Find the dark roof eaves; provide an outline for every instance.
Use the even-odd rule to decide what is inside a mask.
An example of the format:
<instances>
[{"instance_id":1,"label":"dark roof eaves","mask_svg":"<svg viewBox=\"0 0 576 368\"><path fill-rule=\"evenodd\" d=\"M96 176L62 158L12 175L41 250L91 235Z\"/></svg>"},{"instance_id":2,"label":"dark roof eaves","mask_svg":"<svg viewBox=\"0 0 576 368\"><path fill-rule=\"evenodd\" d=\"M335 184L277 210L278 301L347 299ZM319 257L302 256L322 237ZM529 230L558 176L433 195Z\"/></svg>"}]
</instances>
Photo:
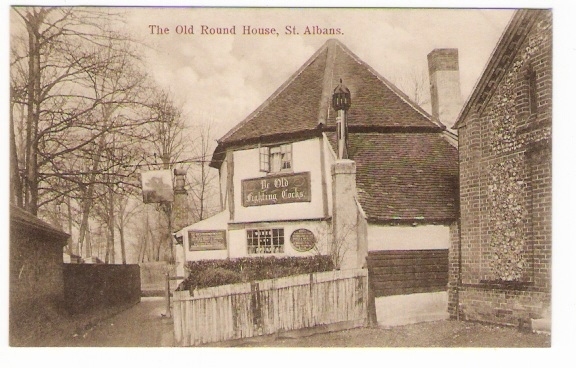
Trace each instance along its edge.
<instances>
[{"instance_id":1,"label":"dark roof eaves","mask_svg":"<svg viewBox=\"0 0 576 368\"><path fill-rule=\"evenodd\" d=\"M456 213L454 216L448 217L441 217L435 218L429 217L412 217L414 218L406 217L382 217L368 216L367 221L369 224L376 225L448 225L452 223L458 219Z\"/></svg>"},{"instance_id":2,"label":"dark roof eaves","mask_svg":"<svg viewBox=\"0 0 576 368\"><path fill-rule=\"evenodd\" d=\"M33 229L41 230L47 235L54 238L66 240L71 236L69 234L55 228L46 222L40 219L28 212L18 207L11 204L10 207L10 220L11 224L22 226L28 229L28 233L33 233Z\"/></svg>"},{"instance_id":3,"label":"dark roof eaves","mask_svg":"<svg viewBox=\"0 0 576 368\"><path fill-rule=\"evenodd\" d=\"M248 146L252 146L259 143L264 144L270 144L277 143L284 140L302 139L306 139L315 137L319 137L324 130L326 129L319 125L314 128L290 132L274 133L255 137L247 139L246 138L237 140L219 143L214 152L209 166L218 169L223 161L221 157L225 155L226 150L244 148Z\"/></svg>"}]
</instances>

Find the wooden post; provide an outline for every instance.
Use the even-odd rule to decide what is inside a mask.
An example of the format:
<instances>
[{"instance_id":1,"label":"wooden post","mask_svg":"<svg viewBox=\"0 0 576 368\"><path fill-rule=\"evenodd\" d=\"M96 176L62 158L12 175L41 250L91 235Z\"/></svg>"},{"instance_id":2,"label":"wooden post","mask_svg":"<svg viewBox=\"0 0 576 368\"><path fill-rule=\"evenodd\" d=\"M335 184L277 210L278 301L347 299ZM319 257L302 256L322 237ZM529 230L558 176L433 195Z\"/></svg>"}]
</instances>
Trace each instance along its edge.
<instances>
[{"instance_id":1,"label":"wooden post","mask_svg":"<svg viewBox=\"0 0 576 368\"><path fill-rule=\"evenodd\" d=\"M368 298L367 303L367 311L368 327L374 328L378 326L376 309L375 300L375 295L373 282L373 278L371 274L369 262L366 256L366 264L368 265L367 280L368 293L367 294Z\"/></svg>"},{"instance_id":2,"label":"wooden post","mask_svg":"<svg viewBox=\"0 0 576 368\"><path fill-rule=\"evenodd\" d=\"M166 274L166 290L165 294L166 300L166 316L167 318L171 318L170 298L170 275L168 271Z\"/></svg>"}]
</instances>

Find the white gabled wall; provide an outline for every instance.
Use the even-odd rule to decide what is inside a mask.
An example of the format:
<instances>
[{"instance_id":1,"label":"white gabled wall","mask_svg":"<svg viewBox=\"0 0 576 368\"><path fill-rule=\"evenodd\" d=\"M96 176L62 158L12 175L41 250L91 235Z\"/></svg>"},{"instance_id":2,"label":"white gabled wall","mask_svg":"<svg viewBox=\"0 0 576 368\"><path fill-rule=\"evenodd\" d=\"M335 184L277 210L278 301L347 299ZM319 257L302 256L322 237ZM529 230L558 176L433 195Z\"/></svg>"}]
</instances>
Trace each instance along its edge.
<instances>
[{"instance_id":1,"label":"white gabled wall","mask_svg":"<svg viewBox=\"0 0 576 368\"><path fill-rule=\"evenodd\" d=\"M255 178L266 177L266 173L260 172L259 163L259 147L243 150L238 150L233 152L234 172L233 177L234 199L234 223L307 219L319 219L324 217L323 204L321 155L319 138L313 138L304 141L292 142L293 173L310 172L311 188L311 202L305 202L243 207L242 202L242 180Z\"/></svg>"},{"instance_id":2,"label":"white gabled wall","mask_svg":"<svg viewBox=\"0 0 576 368\"><path fill-rule=\"evenodd\" d=\"M450 245L450 233L449 226L445 225L438 225L398 226L368 224L368 251L385 250L406 250L429 249L448 249Z\"/></svg>"}]
</instances>

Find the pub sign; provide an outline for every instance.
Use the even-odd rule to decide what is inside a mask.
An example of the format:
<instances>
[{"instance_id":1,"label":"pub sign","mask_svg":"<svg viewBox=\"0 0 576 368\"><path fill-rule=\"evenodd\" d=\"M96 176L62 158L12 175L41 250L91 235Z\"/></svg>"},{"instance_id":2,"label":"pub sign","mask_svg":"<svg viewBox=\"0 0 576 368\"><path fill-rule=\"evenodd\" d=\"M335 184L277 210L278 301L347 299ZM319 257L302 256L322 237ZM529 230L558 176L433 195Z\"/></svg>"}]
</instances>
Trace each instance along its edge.
<instances>
[{"instance_id":1,"label":"pub sign","mask_svg":"<svg viewBox=\"0 0 576 368\"><path fill-rule=\"evenodd\" d=\"M173 202L174 196L172 174L172 170L154 170L150 171L141 172L143 203L150 203Z\"/></svg>"},{"instance_id":2,"label":"pub sign","mask_svg":"<svg viewBox=\"0 0 576 368\"><path fill-rule=\"evenodd\" d=\"M189 246L189 251L204 250L217 250L226 249L226 230L191 230L188 232Z\"/></svg>"},{"instance_id":3,"label":"pub sign","mask_svg":"<svg viewBox=\"0 0 576 368\"><path fill-rule=\"evenodd\" d=\"M246 207L299 202L311 202L311 197L310 172L293 174L278 175L242 180L242 206Z\"/></svg>"}]
</instances>

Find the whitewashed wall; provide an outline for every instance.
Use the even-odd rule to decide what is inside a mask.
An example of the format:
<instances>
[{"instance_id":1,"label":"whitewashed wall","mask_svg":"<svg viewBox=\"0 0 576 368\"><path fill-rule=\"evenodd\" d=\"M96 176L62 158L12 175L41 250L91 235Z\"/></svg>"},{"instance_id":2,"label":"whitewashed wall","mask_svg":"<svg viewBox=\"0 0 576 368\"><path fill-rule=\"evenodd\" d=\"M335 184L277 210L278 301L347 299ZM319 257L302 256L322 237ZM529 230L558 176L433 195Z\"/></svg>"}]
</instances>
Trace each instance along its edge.
<instances>
[{"instance_id":1,"label":"whitewashed wall","mask_svg":"<svg viewBox=\"0 0 576 368\"><path fill-rule=\"evenodd\" d=\"M229 247L230 253L230 258L235 258L251 256L268 256L257 254L247 254L247 229L253 229L284 228L284 233L285 241L283 254L271 254L278 257L285 256L308 256L320 254L326 254L326 251L329 239L329 223L323 222L301 221L303 222L283 222L259 224L254 224L254 226L247 226L242 229L228 230L230 243L234 246ZM290 241L290 236L296 229L308 229L314 234L317 241L317 248L310 251L302 252L295 250Z\"/></svg>"},{"instance_id":2,"label":"whitewashed wall","mask_svg":"<svg viewBox=\"0 0 576 368\"><path fill-rule=\"evenodd\" d=\"M429 249L448 249L450 245L450 241L449 226L443 225L396 226L391 226L368 224L368 251L385 250L406 250Z\"/></svg>"},{"instance_id":3,"label":"whitewashed wall","mask_svg":"<svg viewBox=\"0 0 576 368\"><path fill-rule=\"evenodd\" d=\"M234 176L233 180L234 192L234 222L247 222L323 218L324 217L320 152L320 142L318 138L292 143L293 167L293 173L310 172L311 182L311 202L290 203L260 206L242 207L242 189L241 184L242 180L255 178L266 177L266 173L259 171L259 151L257 147L252 149L234 151Z\"/></svg>"}]
</instances>

